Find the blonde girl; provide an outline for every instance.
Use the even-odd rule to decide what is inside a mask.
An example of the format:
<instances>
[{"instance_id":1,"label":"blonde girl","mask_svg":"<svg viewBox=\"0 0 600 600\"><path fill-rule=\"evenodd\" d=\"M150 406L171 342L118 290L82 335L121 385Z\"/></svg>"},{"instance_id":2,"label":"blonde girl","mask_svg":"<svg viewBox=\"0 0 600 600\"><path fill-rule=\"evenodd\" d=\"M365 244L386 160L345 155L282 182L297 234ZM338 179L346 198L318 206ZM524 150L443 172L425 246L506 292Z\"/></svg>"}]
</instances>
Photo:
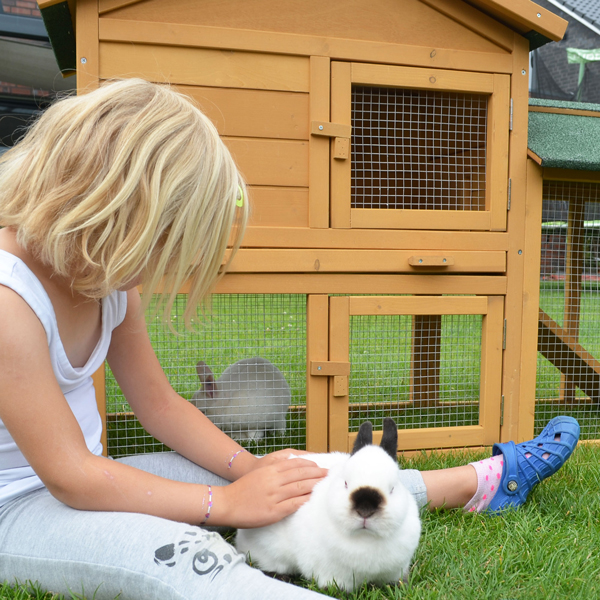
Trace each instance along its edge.
<instances>
[{"instance_id":1,"label":"blonde girl","mask_svg":"<svg viewBox=\"0 0 600 600\"><path fill-rule=\"evenodd\" d=\"M0 580L39 581L43 587L58 592L82 592L101 598L130 597L149 598L236 597L306 597L309 592L271 580L250 568L221 537L197 525L256 526L273 522L298 509L325 471L306 459L285 460L285 450L259 460L221 432L196 409L173 391L159 365L146 332L144 312L153 291L163 289L161 309L168 316L176 292L186 280L191 283L185 321L192 322L199 302L206 298L218 278L230 236L235 250L243 233L247 212L244 185L229 154L209 120L183 96L168 88L137 80L114 82L84 96L67 98L53 105L0 164L0 263ZM176 452L115 462L101 456L101 422L95 403L91 375L106 359L141 425ZM136 290L138 283L146 290L143 301Z\"/></svg>"},{"instance_id":2,"label":"blonde girl","mask_svg":"<svg viewBox=\"0 0 600 600\"><path fill-rule=\"evenodd\" d=\"M19 144L0 159L0 277L0 581L37 581L45 589L103 599L282 598L310 598L318 594L268 578L253 568L209 526L253 527L274 523L299 508L325 473L305 456L288 460L288 449L257 459L216 428L204 415L172 389L157 360L147 334L144 315L154 291L159 293L158 309L167 321L178 288L189 281L186 323L190 324L223 272L227 246L238 249L249 210L244 183L212 124L188 99L168 88L133 79L109 83L83 96L63 99L48 109ZM565 417L553 420L536 439L516 447L512 442L496 445L493 457L479 464L429 472L403 471L404 482L421 505L457 507L480 511L520 506L535 483L557 471L572 452L580 432L576 423ZM131 408L146 431L175 451L112 460L102 456L100 420L91 376L106 359ZM142 283L143 299L136 289Z\"/></svg>"}]
</instances>

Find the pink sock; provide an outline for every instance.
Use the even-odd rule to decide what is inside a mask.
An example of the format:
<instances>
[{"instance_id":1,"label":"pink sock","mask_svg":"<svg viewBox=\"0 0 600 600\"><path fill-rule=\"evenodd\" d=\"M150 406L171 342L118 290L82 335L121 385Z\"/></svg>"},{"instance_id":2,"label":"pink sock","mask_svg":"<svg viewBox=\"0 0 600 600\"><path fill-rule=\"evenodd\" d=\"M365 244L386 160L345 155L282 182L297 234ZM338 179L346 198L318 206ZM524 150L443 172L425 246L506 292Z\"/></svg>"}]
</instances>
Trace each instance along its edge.
<instances>
[{"instance_id":1,"label":"pink sock","mask_svg":"<svg viewBox=\"0 0 600 600\"><path fill-rule=\"evenodd\" d=\"M477 474L478 486L475 494L462 510L465 512L482 512L486 510L494 496L497 490L501 480L504 462L504 456L500 454L478 462L468 463L474 467Z\"/></svg>"}]
</instances>

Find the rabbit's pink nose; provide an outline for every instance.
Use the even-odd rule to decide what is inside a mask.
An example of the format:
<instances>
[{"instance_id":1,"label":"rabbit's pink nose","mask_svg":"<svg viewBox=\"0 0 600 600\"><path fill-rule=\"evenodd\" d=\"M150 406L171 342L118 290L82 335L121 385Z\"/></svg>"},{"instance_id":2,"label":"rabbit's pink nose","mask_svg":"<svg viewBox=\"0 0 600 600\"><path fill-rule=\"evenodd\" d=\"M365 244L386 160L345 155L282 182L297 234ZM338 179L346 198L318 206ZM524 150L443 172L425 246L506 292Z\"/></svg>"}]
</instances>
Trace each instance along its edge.
<instances>
[{"instance_id":1,"label":"rabbit's pink nose","mask_svg":"<svg viewBox=\"0 0 600 600\"><path fill-rule=\"evenodd\" d=\"M360 487L351 494L350 499L352 503L352 507L355 512L364 519L368 518L377 512L384 503L386 501L378 489L368 487Z\"/></svg>"}]
</instances>

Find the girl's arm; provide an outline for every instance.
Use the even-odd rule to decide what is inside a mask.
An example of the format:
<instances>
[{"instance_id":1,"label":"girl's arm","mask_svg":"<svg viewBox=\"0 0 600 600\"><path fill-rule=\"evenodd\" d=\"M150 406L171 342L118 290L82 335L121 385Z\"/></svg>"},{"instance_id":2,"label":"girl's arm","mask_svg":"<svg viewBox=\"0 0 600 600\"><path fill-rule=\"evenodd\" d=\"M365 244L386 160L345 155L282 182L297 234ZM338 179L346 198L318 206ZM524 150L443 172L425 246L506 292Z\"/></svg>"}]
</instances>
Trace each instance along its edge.
<instances>
[{"instance_id":1,"label":"girl's arm","mask_svg":"<svg viewBox=\"0 0 600 600\"><path fill-rule=\"evenodd\" d=\"M80 428L55 379L50 360L45 331L30 307L13 291L0 285L0 417L30 464L52 494L67 505L84 510L139 512L193 524L203 522L206 511L207 487L167 480L89 452ZM277 521L298 508L308 497L313 486L325 473L310 461L295 459L272 461L270 465L252 471L237 482L222 488L213 487L213 505L210 518L211 524L252 527ZM190 432L182 422L189 417L173 417L177 412L170 396L161 410L149 388L155 385L161 387L160 377L146 368L140 375L150 377L142 386L151 397L148 404L158 409L161 417L170 424L165 428L173 434L179 421L186 436ZM154 419L141 409L151 427L156 428L158 419ZM117 341L131 322L128 315L122 331L116 334ZM126 386L132 386L134 373L128 372ZM138 360L133 358L129 366L138 368ZM142 351L135 343L127 348ZM134 405L142 396L135 392Z\"/></svg>"}]
</instances>

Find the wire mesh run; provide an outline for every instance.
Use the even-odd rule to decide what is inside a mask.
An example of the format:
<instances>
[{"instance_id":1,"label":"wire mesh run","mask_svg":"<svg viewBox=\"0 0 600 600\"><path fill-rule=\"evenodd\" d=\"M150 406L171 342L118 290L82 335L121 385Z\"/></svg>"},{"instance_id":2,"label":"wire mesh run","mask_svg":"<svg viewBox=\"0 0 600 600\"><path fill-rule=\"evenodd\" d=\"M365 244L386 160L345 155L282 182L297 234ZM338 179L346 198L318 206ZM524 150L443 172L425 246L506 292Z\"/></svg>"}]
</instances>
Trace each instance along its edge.
<instances>
[{"instance_id":1,"label":"wire mesh run","mask_svg":"<svg viewBox=\"0 0 600 600\"><path fill-rule=\"evenodd\" d=\"M154 349L171 384L177 392L203 410L212 421L252 452L260 454L287 447L306 448L305 400L306 396L306 296L300 295L227 294L213 296L211 316L195 333L185 331L183 317L186 295L179 295L170 320L178 336L173 335L158 319L149 323L149 332ZM168 450L143 430L136 420L107 366L107 422L109 455L115 457L140 453Z\"/></svg>"},{"instance_id":2,"label":"wire mesh run","mask_svg":"<svg viewBox=\"0 0 600 600\"><path fill-rule=\"evenodd\" d=\"M351 208L479 211L485 209L488 96L482 95L356 86L352 88L352 135Z\"/></svg>"},{"instance_id":3,"label":"wire mesh run","mask_svg":"<svg viewBox=\"0 0 600 600\"><path fill-rule=\"evenodd\" d=\"M361 421L371 420L376 428L382 428L383 417L393 417L400 429L410 429L475 425L479 423L482 315L390 315L364 316L351 316L350 329L350 359L352 367L350 379L350 431L357 431Z\"/></svg>"},{"instance_id":4,"label":"wire mesh run","mask_svg":"<svg viewBox=\"0 0 600 600\"><path fill-rule=\"evenodd\" d=\"M600 292L600 185L593 183L579 183L560 181L545 181L543 189L543 208L538 355L535 424L535 430L538 434L550 418L560 414L569 414L580 422L583 439L600 439Z\"/></svg>"}]
</instances>

